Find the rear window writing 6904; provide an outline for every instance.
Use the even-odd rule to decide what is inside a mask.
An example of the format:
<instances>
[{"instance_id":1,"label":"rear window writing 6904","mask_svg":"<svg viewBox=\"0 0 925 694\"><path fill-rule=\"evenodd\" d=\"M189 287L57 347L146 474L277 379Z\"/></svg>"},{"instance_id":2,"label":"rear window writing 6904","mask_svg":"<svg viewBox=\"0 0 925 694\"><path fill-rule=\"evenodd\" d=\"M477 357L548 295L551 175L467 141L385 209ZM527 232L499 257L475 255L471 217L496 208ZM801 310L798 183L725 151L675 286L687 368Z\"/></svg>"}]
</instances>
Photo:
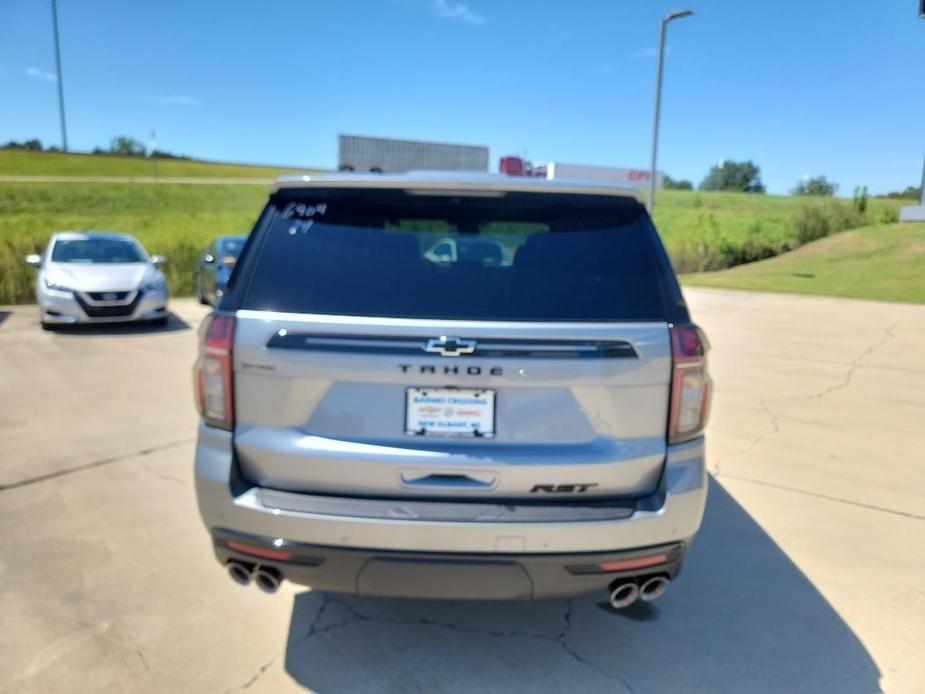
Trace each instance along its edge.
<instances>
[{"instance_id":1,"label":"rear window writing 6904","mask_svg":"<svg viewBox=\"0 0 925 694\"><path fill-rule=\"evenodd\" d=\"M566 194L509 193L502 197L482 198L408 194L400 190L290 191L275 198L276 214L265 215L265 237L242 308L323 314L473 320L664 320L673 290L657 237L645 211L636 200L621 197Z\"/></svg>"}]
</instances>

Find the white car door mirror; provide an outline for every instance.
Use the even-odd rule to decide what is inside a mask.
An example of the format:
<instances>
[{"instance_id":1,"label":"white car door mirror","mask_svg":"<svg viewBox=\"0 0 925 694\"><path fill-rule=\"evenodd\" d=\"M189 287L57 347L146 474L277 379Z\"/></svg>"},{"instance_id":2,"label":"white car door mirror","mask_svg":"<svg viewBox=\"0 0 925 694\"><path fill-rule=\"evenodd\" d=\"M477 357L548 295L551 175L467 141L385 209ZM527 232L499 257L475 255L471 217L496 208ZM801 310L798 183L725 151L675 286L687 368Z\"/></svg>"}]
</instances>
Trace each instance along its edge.
<instances>
[{"instance_id":1,"label":"white car door mirror","mask_svg":"<svg viewBox=\"0 0 925 694\"><path fill-rule=\"evenodd\" d=\"M151 257L151 261L154 266L157 267L163 266L167 261L166 257L159 255L155 255Z\"/></svg>"},{"instance_id":2,"label":"white car door mirror","mask_svg":"<svg viewBox=\"0 0 925 694\"><path fill-rule=\"evenodd\" d=\"M41 256L37 254L30 254L25 256L25 262L29 265L33 267L39 267L41 264Z\"/></svg>"}]
</instances>

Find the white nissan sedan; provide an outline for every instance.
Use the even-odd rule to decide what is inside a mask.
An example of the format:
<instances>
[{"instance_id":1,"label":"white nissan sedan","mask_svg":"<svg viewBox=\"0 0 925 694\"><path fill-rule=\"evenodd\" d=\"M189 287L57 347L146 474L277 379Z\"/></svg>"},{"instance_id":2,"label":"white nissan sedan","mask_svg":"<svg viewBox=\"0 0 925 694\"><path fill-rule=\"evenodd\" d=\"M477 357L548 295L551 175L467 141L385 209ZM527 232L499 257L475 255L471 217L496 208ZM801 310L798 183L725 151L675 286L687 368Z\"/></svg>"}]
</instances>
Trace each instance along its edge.
<instances>
[{"instance_id":1,"label":"white nissan sedan","mask_svg":"<svg viewBox=\"0 0 925 694\"><path fill-rule=\"evenodd\" d=\"M26 262L39 269L36 281L36 295L40 310L41 326L46 330L64 324L142 321L165 326L168 318L167 302L168 294L165 277L159 269L167 260L161 256L149 256L137 239L125 234L104 232L60 232L53 235L44 254L26 256Z\"/></svg>"}]
</instances>

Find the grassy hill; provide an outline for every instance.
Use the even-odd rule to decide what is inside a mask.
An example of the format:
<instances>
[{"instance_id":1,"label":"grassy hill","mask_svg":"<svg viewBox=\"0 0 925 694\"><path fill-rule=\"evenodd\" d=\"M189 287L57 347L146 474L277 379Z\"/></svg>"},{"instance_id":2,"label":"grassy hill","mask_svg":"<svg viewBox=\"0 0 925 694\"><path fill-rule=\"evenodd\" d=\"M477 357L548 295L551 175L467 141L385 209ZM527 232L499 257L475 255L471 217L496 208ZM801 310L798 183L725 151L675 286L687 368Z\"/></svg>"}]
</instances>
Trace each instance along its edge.
<instances>
[{"instance_id":1,"label":"grassy hill","mask_svg":"<svg viewBox=\"0 0 925 694\"><path fill-rule=\"evenodd\" d=\"M30 302L35 272L22 262L23 255L43 250L51 234L57 230L115 230L137 235L149 252L168 256L166 272L173 294L190 294L192 290L192 275L199 253L219 234L248 234L266 199L267 187L257 185L206 185L102 183L0 183L0 304Z\"/></svg>"},{"instance_id":2,"label":"grassy hill","mask_svg":"<svg viewBox=\"0 0 925 694\"><path fill-rule=\"evenodd\" d=\"M0 175L29 176L94 176L159 177L259 178L272 179L285 174L315 172L319 169L292 167L258 166L252 165L166 159L147 159L134 157L13 150L0 150Z\"/></svg>"},{"instance_id":3,"label":"grassy hill","mask_svg":"<svg viewBox=\"0 0 925 694\"><path fill-rule=\"evenodd\" d=\"M925 303L925 224L891 224L865 227L837 234L774 258L721 271L683 275L682 282L686 285L839 296L880 300Z\"/></svg>"},{"instance_id":4,"label":"grassy hill","mask_svg":"<svg viewBox=\"0 0 925 694\"><path fill-rule=\"evenodd\" d=\"M718 192L660 191L657 196L654 219L677 271L690 272L716 270L777 255L828 234L869 224L897 222L900 207L908 201L881 199L870 199L865 213L857 212L850 201L841 199L747 194Z\"/></svg>"},{"instance_id":5,"label":"grassy hill","mask_svg":"<svg viewBox=\"0 0 925 694\"><path fill-rule=\"evenodd\" d=\"M119 230L136 235L150 252L168 256L167 271L174 294L190 293L193 267L200 251L217 235L248 232L266 197L267 188L260 185L192 185L113 182L97 183L75 182L0 183L0 304L31 301L34 272L22 263L23 255L42 250L52 232L65 229ZM730 193L660 191L654 218L678 271L721 269L744 261L764 257L798 245L808 234L823 226L828 233L849 226L895 221L902 201L872 200L866 214L857 214L849 201ZM0 175L89 176L152 176L152 161L134 158L0 150ZM292 169L168 160L159 162L159 176L271 179Z\"/></svg>"}]
</instances>

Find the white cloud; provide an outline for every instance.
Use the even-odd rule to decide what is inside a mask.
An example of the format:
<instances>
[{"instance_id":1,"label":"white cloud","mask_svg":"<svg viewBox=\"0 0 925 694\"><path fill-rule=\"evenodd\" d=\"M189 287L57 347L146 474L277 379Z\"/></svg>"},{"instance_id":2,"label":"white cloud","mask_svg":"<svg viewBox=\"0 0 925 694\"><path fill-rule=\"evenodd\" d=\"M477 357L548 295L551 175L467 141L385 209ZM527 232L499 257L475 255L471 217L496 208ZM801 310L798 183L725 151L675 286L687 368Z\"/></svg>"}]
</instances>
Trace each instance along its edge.
<instances>
[{"instance_id":1,"label":"white cloud","mask_svg":"<svg viewBox=\"0 0 925 694\"><path fill-rule=\"evenodd\" d=\"M204 104L202 100L198 98L186 95L168 95L164 96L144 96L146 100L152 101L161 105L197 106Z\"/></svg>"},{"instance_id":2,"label":"white cloud","mask_svg":"<svg viewBox=\"0 0 925 694\"><path fill-rule=\"evenodd\" d=\"M486 23L486 18L476 13L464 3L451 0L431 0L430 8L432 13L439 18L455 20L461 21L473 25L480 25Z\"/></svg>"},{"instance_id":3,"label":"white cloud","mask_svg":"<svg viewBox=\"0 0 925 694\"><path fill-rule=\"evenodd\" d=\"M27 67L24 72L28 76L37 79L39 79L51 82L57 82L57 77L54 73L41 70L40 68L34 67Z\"/></svg>"}]
</instances>

